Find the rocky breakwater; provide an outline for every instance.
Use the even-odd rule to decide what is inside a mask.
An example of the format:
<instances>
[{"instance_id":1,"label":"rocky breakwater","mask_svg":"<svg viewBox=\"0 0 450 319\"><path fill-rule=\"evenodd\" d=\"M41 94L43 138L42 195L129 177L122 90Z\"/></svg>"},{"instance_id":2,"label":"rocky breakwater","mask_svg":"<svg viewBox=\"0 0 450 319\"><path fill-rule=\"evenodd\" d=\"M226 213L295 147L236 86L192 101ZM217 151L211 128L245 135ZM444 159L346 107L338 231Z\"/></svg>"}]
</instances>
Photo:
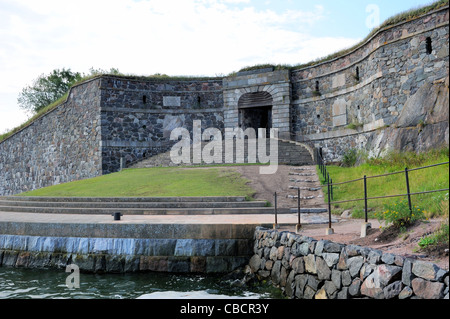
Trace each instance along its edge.
<instances>
[{"instance_id":1,"label":"rocky breakwater","mask_svg":"<svg viewBox=\"0 0 450 319\"><path fill-rule=\"evenodd\" d=\"M346 299L359 298L382 299L449 299L449 277L448 271L441 269L434 264L410 259L373 249L354 245L345 245L325 240L317 240L289 232L279 232L258 227L255 232L254 253L249 262L248 271L261 280L271 280L274 285L279 286L287 297L298 299Z\"/></svg>"}]
</instances>

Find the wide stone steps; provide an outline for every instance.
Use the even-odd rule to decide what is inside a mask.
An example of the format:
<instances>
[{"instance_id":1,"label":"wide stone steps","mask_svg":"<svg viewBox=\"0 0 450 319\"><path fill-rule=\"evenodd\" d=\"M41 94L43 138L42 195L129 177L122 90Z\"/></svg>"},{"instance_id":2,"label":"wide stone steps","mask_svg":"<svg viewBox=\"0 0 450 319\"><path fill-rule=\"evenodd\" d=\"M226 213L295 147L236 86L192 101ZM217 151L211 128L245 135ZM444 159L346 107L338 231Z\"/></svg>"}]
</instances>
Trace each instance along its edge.
<instances>
[{"instance_id":1,"label":"wide stone steps","mask_svg":"<svg viewBox=\"0 0 450 319\"><path fill-rule=\"evenodd\" d=\"M314 164L314 160L312 155L312 151L302 144L297 142L281 140L276 140L275 143L278 143L278 164L293 165L301 166ZM179 166L179 164L174 164L170 156L170 151L169 151L138 162L131 165L130 168L144 168L157 167L159 166L164 167ZM244 146L244 163L248 163L248 141L245 139ZM190 166L193 165L193 148L191 144L190 159L190 163L181 163L180 165ZM266 142L266 154L270 154L270 144L271 140L267 139ZM223 145L222 152L222 162L217 164L221 164L226 163L225 158L225 145ZM233 162L236 163L237 156L236 153L236 143L233 150ZM202 150L208 143L203 141L200 148ZM258 142L256 145L256 156L258 153ZM256 159L259 164L257 155Z\"/></svg>"},{"instance_id":2,"label":"wide stone steps","mask_svg":"<svg viewBox=\"0 0 450 319\"><path fill-rule=\"evenodd\" d=\"M217 215L228 214L232 215L249 214L274 214L276 210L272 207L267 207L266 201L246 201L244 197L175 197L135 198L96 198L74 197L67 198L49 197L13 197L0 197L0 212L42 213L49 214L76 214L97 215L112 214L116 212L120 212L124 215ZM286 213L291 213L286 209L277 211L281 214Z\"/></svg>"}]
</instances>

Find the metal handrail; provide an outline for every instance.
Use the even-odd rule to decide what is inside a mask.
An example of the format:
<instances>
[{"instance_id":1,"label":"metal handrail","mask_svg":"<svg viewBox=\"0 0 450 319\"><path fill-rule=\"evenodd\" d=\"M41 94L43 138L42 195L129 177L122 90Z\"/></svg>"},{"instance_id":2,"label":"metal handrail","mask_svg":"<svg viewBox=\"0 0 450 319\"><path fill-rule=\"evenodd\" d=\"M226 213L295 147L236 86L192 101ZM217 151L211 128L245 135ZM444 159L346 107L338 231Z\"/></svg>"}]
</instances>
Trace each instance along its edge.
<instances>
[{"instance_id":1,"label":"metal handrail","mask_svg":"<svg viewBox=\"0 0 450 319\"><path fill-rule=\"evenodd\" d=\"M411 169L405 168L405 170L401 171L383 174L360 178L348 181L337 183L333 183L329 176L322 158L316 149L317 160L316 163L324 176L326 184L318 187L328 187L328 204L329 228L331 228L332 221L331 220L331 205L365 200L365 222L368 223L368 206L367 201L370 200L399 197L407 196L410 211L412 215L412 209L411 196L423 194L435 193L436 192L450 191L449 188L425 191L421 192L410 192L408 172L449 164L449 162L445 162ZM384 177L392 175L400 174L404 172L406 179L407 193L405 194L390 195L371 197L368 196L367 187L367 180L375 178ZM364 198L353 199L340 201L332 201L333 186L346 184L359 181L364 180ZM297 205L298 209L298 219L297 230L301 227L300 191L300 186L298 189L298 201ZM275 193L275 222L274 227L277 227L277 207L276 201L277 193Z\"/></svg>"}]
</instances>

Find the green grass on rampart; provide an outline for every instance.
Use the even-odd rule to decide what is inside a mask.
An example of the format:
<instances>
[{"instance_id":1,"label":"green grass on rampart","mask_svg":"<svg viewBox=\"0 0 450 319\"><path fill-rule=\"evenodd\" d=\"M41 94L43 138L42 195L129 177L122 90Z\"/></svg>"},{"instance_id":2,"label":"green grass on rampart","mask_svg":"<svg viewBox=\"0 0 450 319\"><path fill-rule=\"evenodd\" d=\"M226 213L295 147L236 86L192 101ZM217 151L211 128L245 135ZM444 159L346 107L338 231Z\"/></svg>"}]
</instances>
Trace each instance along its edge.
<instances>
[{"instance_id":1,"label":"green grass on rampart","mask_svg":"<svg viewBox=\"0 0 450 319\"><path fill-rule=\"evenodd\" d=\"M175 196L184 197L207 196L245 196L249 198L254 194L254 190L247 185L248 180L242 178L238 172L219 168L158 168L127 169L121 172L101 176L89 179L56 185L20 194L20 196L78 197L170 197Z\"/></svg>"},{"instance_id":2,"label":"green grass on rampart","mask_svg":"<svg viewBox=\"0 0 450 319\"><path fill-rule=\"evenodd\" d=\"M449 148L421 154L411 153L393 153L382 159L369 159L363 164L353 167L328 166L326 167L334 184L361 178L365 175L369 177L394 172L403 172L399 174L376 178L367 179L368 197L378 197L392 195L406 194L406 179L404 171L406 167L410 169L432 165L449 161ZM410 191L414 193L449 188L449 164L409 172ZM412 196L412 205L420 207L425 211L425 216L429 218L448 215L448 209L449 191L431 193ZM333 186L333 202L364 198L364 183L363 180L351 183ZM331 211L337 215L348 209L352 210L354 218L364 218L364 201L335 204ZM402 199L407 200L407 196L382 199L368 200L369 218L374 218L376 213L383 212L385 204L394 204Z\"/></svg>"}]
</instances>

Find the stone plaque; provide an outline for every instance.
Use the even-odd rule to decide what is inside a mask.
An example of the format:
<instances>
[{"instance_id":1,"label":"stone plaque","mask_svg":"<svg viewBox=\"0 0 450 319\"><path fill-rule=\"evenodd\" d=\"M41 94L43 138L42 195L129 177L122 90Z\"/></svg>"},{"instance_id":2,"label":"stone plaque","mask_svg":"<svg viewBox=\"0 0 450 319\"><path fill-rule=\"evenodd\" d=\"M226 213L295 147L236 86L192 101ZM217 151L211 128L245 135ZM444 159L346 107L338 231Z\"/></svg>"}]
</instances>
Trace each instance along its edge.
<instances>
[{"instance_id":1,"label":"stone plaque","mask_svg":"<svg viewBox=\"0 0 450 319\"><path fill-rule=\"evenodd\" d=\"M345 114L341 115L333 117L333 126L342 126L347 125L347 116L348 115Z\"/></svg>"},{"instance_id":2,"label":"stone plaque","mask_svg":"<svg viewBox=\"0 0 450 319\"><path fill-rule=\"evenodd\" d=\"M180 107L181 105L181 97L175 96L164 96L163 99L163 106L166 107Z\"/></svg>"}]
</instances>

